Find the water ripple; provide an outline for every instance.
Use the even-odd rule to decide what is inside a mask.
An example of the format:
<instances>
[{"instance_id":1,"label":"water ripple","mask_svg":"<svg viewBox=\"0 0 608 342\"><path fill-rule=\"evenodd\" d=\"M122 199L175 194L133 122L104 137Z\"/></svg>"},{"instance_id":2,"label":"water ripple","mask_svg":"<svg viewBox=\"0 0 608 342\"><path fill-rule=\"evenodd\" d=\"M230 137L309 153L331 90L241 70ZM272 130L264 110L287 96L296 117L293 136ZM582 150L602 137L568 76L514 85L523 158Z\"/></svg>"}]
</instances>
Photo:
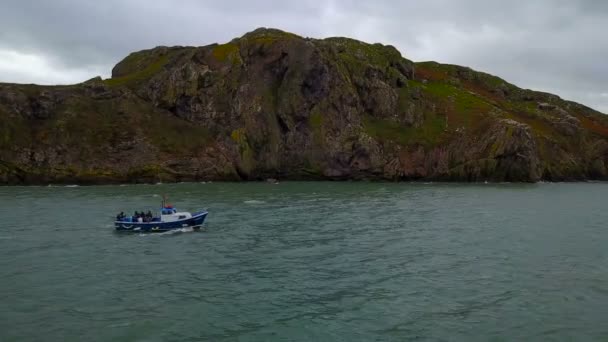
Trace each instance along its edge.
<instances>
[{"instance_id":1,"label":"water ripple","mask_svg":"<svg viewBox=\"0 0 608 342\"><path fill-rule=\"evenodd\" d=\"M0 231L0 299L0 340L151 340L197 341L201 340L318 341L469 340L601 340L607 333L603 320L608 304L608 232L605 228L608 215L601 200L608 189L608 184L501 184L475 185L364 183L282 183L278 185L259 183L168 184L89 187L0 187L1 215L5 219ZM113 234L111 220L114 212L158 206L159 193L170 193L176 205L187 210L210 209L209 221L201 232L188 230L153 235Z\"/></svg>"}]
</instances>

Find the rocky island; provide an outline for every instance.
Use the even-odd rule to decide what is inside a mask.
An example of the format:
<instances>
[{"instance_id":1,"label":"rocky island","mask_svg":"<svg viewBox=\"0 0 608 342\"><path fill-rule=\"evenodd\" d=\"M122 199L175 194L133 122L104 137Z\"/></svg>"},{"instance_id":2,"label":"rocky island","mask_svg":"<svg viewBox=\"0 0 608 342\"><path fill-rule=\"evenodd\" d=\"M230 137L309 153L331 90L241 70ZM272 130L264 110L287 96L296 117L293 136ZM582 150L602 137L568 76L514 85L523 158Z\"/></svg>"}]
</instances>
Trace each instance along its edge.
<instances>
[{"instance_id":1,"label":"rocky island","mask_svg":"<svg viewBox=\"0 0 608 342\"><path fill-rule=\"evenodd\" d=\"M343 38L311 39L278 30L260 28L224 44L199 47L159 47L130 54L113 68L111 79L96 78L70 86L47 86L0 83L0 184L164 182L210 180L259 180L269 178L297 180L352 180L518 181L607 179L608 150L608 116L551 94L521 89L497 77L465 67L429 62L415 63L403 57L395 47Z\"/></svg>"}]
</instances>

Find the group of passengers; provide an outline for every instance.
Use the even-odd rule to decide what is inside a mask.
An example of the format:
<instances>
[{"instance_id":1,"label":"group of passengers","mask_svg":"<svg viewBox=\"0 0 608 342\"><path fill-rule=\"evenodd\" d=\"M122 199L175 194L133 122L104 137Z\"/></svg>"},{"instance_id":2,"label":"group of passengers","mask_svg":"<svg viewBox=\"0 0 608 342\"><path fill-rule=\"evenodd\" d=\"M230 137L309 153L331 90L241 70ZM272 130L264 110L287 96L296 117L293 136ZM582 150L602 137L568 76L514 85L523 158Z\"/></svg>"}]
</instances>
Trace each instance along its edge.
<instances>
[{"instance_id":1,"label":"group of passengers","mask_svg":"<svg viewBox=\"0 0 608 342\"><path fill-rule=\"evenodd\" d=\"M151 222L153 219L153 215L150 210L147 213L135 211L134 215L130 217L132 223L133 222ZM116 220L119 221L123 221L128 217L123 213L125 212L122 212L116 216Z\"/></svg>"}]
</instances>

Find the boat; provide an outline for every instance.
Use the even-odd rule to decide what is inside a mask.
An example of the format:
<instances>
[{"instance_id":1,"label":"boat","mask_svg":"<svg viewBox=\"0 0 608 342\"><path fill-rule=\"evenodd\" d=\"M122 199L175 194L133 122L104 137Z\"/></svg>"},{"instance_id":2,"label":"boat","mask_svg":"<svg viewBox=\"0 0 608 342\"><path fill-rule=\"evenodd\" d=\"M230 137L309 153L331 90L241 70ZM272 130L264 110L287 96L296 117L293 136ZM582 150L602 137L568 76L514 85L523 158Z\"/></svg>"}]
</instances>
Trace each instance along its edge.
<instances>
[{"instance_id":1,"label":"boat","mask_svg":"<svg viewBox=\"0 0 608 342\"><path fill-rule=\"evenodd\" d=\"M144 233L151 232L165 232L187 228L200 229L208 214L205 210L193 213L187 212L180 212L170 204L165 204L165 200L163 197L163 202L160 211L160 215L156 216L150 215L142 215L138 217L134 216L128 216L120 215L116 217L115 224L116 231L127 232L140 232Z\"/></svg>"}]
</instances>

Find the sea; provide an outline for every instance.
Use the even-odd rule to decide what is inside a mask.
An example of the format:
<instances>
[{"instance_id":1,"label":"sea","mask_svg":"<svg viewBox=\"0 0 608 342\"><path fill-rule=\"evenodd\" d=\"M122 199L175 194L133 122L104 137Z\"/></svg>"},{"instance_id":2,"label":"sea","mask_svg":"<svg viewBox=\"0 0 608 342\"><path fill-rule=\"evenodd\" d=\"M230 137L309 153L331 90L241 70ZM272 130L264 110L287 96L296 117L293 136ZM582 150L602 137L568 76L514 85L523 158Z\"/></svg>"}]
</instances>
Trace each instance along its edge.
<instances>
[{"instance_id":1,"label":"sea","mask_svg":"<svg viewBox=\"0 0 608 342\"><path fill-rule=\"evenodd\" d=\"M0 187L0 341L498 341L607 341L608 335L608 183L470 184L342 182L216 183L151 184L147 185ZM158 234L115 233L112 221L118 212L158 211L164 194L179 211L209 210L209 215L201 231L185 230Z\"/></svg>"}]
</instances>

